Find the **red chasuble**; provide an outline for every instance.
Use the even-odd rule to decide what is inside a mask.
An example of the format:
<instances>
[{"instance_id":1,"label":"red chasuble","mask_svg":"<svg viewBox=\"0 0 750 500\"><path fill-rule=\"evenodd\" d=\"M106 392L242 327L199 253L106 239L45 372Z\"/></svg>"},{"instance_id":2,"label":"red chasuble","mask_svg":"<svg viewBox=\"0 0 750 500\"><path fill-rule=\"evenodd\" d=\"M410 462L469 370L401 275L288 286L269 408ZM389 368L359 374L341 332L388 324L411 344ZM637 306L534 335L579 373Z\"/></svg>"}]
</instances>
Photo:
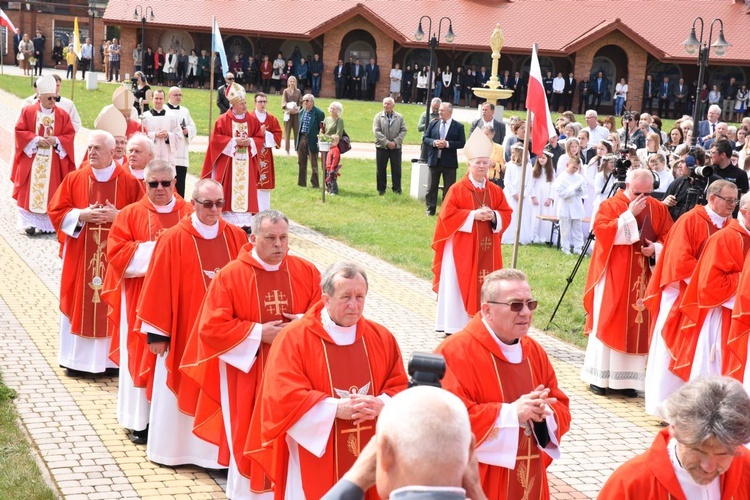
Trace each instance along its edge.
<instances>
[{"instance_id":1,"label":"red chasuble","mask_svg":"<svg viewBox=\"0 0 750 500\"><path fill-rule=\"evenodd\" d=\"M107 252L109 267L104 282L102 297L108 304L109 331L112 338L109 357L113 362L120 364L120 339L121 297L124 286L127 306L128 339L129 365L128 369L136 387L145 387L145 382L139 376L141 370L140 364L149 347L140 336L133 334L136 318L136 308L143 283L144 277L124 278L125 271L130 264L139 244L143 242L154 241L165 230L176 225L182 217L192 212L192 206L179 196L175 194L175 204L171 213L159 213L145 194L139 202L131 204L119 213L112 225L107 244Z\"/></svg>"},{"instance_id":2,"label":"red chasuble","mask_svg":"<svg viewBox=\"0 0 750 500\"><path fill-rule=\"evenodd\" d=\"M270 190L275 189L275 167L273 149L263 146L258 150L259 167L259 171L257 189ZM267 132L272 133L276 145L276 149L280 149L282 134L282 130L277 119L269 113L267 113L265 122L260 125L265 125ZM257 118L257 113L254 111L250 113Z\"/></svg>"},{"instance_id":3,"label":"red chasuble","mask_svg":"<svg viewBox=\"0 0 750 500\"><path fill-rule=\"evenodd\" d=\"M614 471L601 490L598 500L688 500L681 488L669 457L668 445L670 438L668 429L662 429L656 436L653 443L644 453L633 458ZM721 500L748 500L750 496L750 451L741 446L728 469L721 477Z\"/></svg>"},{"instance_id":4,"label":"red chasuble","mask_svg":"<svg viewBox=\"0 0 750 500\"><path fill-rule=\"evenodd\" d=\"M220 219L218 236L210 240L205 240L194 227L190 216L185 216L177 225L165 231L157 240L149 269L145 277L137 309L137 319L154 327L169 338L170 344L166 359L167 385L177 398L179 409L184 413L194 416L199 388L193 381L183 376L179 369L186 345L208 286L218 270L237 256L240 250L247 242L246 232ZM147 380L147 398L151 398L155 365L155 357L149 356L150 350L142 362L142 372L140 376Z\"/></svg>"},{"instance_id":5,"label":"red chasuble","mask_svg":"<svg viewBox=\"0 0 750 500\"><path fill-rule=\"evenodd\" d=\"M293 323L279 334L271 347L261 390L261 405L256 407L252 425L249 450L252 458L259 460L274 482L274 497L279 500L284 499L288 457L288 448L285 440L287 431L315 405L328 397L336 398L353 391L375 396L386 394L391 396L407 388L407 379L399 348L393 335L381 325L362 318L358 322L355 343L349 346L336 346L324 328L319 316L324 304L320 301L308 311L302 319ZM348 423L336 418L323 457L317 458L300 445L299 450L302 482L306 498L321 498L340 478L348 469L368 439L376 421L368 421L354 428ZM371 498L375 495L374 489L367 494Z\"/></svg>"},{"instance_id":6,"label":"red chasuble","mask_svg":"<svg viewBox=\"0 0 750 500\"><path fill-rule=\"evenodd\" d=\"M732 319L727 341L727 349L723 352L722 365L722 375L732 377L743 383L745 369L748 358L748 335L750 331L750 264L750 260L746 259L739 279L736 298L732 314Z\"/></svg>"},{"instance_id":7,"label":"red chasuble","mask_svg":"<svg viewBox=\"0 0 750 500\"><path fill-rule=\"evenodd\" d=\"M288 321L281 313L302 314L320 299L320 274L312 263L298 257L287 255L278 271L267 271L252 257L252 245L248 243L240 252L236 260L228 264L217 274L207 292L182 358L181 372L201 387L195 415L194 432L199 437L220 447L219 461L224 465L229 464L229 450L221 409L219 356L230 351L246 340L256 324L279 320ZM251 473L251 460L244 455L251 419L271 344L262 343L255 362L247 374L227 363L226 367L231 420L232 450L240 472L251 479L254 492L270 491L270 484L264 486L262 471Z\"/></svg>"},{"instance_id":8,"label":"red chasuble","mask_svg":"<svg viewBox=\"0 0 750 500\"><path fill-rule=\"evenodd\" d=\"M702 254L692 275L692 279L685 292L680 309L684 317L670 365L670 370L687 382L689 380L692 364L697 347L699 335L705 319L710 309L720 306L737 293L740 273L743 268L746 254L750 248L750 235L736 219L732 219L727 226L707 240ZM722 308L722 356L727 356L727 345L732 313L728 308Z\"/></svg>"},{"instance_id":9,"label":"red chasuble","mask_svg":"<svg viewBox=\"0 0 750 500\"><path fill-rule=\"evenodd\" d=\"M61 245L62 266L60 311L71 321L71 333L90 338L107 338L107 304L102 300L101 295L108 264L106 249L111 224L85 224L77 238L70 237L61 231L65 216L74 208L83 209L93 204L104 204L108 201L120 209L139 200L143 195L142 184L121 167L117 166L108 182L97 182L91 167L87 165L68 175L50 202L49 215Z\"/></svg>"},{"instance_id":10,"label":"red chasuble","mask_svg":"<svg viewBox=\"0 0 750 500\"><path fill-rule=\"evenodd\" d=\"M243 119L237 119L231 109L218 118L210 139L201 174L201 178L210 178L214 174L214 179L221 183L224 189L224 196L226 203L226 210L230 212L232 205L232 166L233 158L222 153L229 143L235 136L232 123L245 124L247 129L241 136L253 138L258 152L262 150L265 138L260 128L260 124L254 114L248 112ZM258 212L257 197L257 191L259 172L259 155L250 158L251 152L248 146L249 167L250 177L247 183L247 192L248 212L254 213Z\"/></svg>"},{"instance_id":11,"label":"red chasuble","mask_svg":"<svg viewBox=\"0 0 750 500\"><path fill-rule=\"evenodd\" d=\"M433 289L438 292L444 249L447 242L453 236L453 253L459 285L465 309L469 315L474 315L479 309L481 288L484 276L503 267L501 249L501 238L511 219L512 211L501 188L490 182L486 182L483 190L476 189L467 175L449 189L440 211L433 239L432 247L434 251L433 264ZM496 233L492 232L491 221L474 221L471 233L459 231L471 211L486 206L499 213L502 230Z\"/></svg>"},{"instance_id":12,"label":"red chasuble","mask_svg":"<svg viewBox=\"0 0 750 500\"><path fill-rule=\"evenodd\" d=\"M75 153L75 148L74 144L75 132L68 113L56 106L54 110L54 127L52 133L60 142L67 154L62 160L53 149L51 157L51 164L48 168L49 182L47 190L42 186L32 186L32 168L36 154L30 157L22 150L36 137L45 133L36 129L37 121L37 114L42 106L38 100L34 103L24 108L15 127L15 156L12 167L11 178L13 185L13 198L17 201L17 205L27 211L32 211L30 205L35 197L32 191L38 196L47 196L39 201L38 205L46 207L66 176L76 170L74 159ZM38 184L42 176L36 176Z\"/></svg>"},{"instance_id":13,"label":"red chasuble","mask_svg":"<svg viewBox=\"0 0 750 500\"><path fill-rule=\"evenodd\" d=\"M529 337L520 338L523 355L521 362L517 364L509 363L492 335L484 325L478 312L463 330L450 336L439 345L435 352L445 357L448 369L442 383L444 388L460 397L467 407L473 432L477 440L477 446L497 437L495 425L500 413L502 403L512 403L541 384L550 389L550 397L557 398L557 403L550 406L558 426L556 437L559 442L570 426L569 398L559 388L554 370L546 354L540 345ZM523 428L519 428L519 437L516 464L513 470L502 467L479 463L482 487L490 500L530 498L537 499L549 499L549 490L546 471L552 460L537 444L533 435L527 436Z\"/></svg>"},{"instance_id":14,"label":"red chasuble","mask_svg":"<svg viewBox=\"0 0 750 500\"><path fill-rule=\"evenodd\" d=\"M597 214L592 228L596 237L596 241L585 285L583 303L587 314L585 328L586 336L593 330L594 288L606 276L602 303L600 305L597 338L610 349L627 354L647 354L650 319L650 315L643 302L646 290L651 274L648 258L642 255L640 240L631 245L614 245L618 227L618 217L628 209L630 201L622 190L602 203ZM650 197L645 208L636 219L640 230L646 229L655 236L654 240L662 243L674 223L665 205Z\"/></svg>"},{"instance_id":15,"label":"red chasuble","mask_svg":"<svg viewBox=\"0 0 750 500\"><path fill-rule=\"evenodd\" d=\"M679 293L668 315L661 332L668 350L673 352L680 330L682 317L679 307L687 285L684 281L692 275L701 254L707 238L719 230L711 220L704 206L696 206L677 220L666 238L664 247L653 271L644 299L644 303L648 308L651 314L650 335L653 335L655 321L659 314L663 290L674 282L679 282Z\"/></svg>"},{"instance_id":16,"label":"red chasuble","mask_svg":"<svg viewBox=\"0 0 750 500\"><path fill-rule=\"evenodd\" d=\"M138 122L131 119L127 119L126 138L129 139L136 133L147 133L146 127L142 127L142 124Z\"/></svg>"}]
</instances>

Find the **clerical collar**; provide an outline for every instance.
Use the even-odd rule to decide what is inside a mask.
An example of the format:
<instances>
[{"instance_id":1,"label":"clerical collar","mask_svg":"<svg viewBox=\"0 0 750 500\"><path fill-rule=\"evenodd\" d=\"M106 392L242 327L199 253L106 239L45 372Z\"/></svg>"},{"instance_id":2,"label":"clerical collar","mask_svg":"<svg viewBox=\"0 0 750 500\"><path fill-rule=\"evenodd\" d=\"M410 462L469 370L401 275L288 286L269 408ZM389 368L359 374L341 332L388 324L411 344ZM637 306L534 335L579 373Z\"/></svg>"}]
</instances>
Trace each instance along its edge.
<instances>
[{"instance_id":1,"label":"clerical collar","mask_svg":"<svg viewBox=\"0 0 750 500\"><path fill-rule=\"evenodd\" d=\"M481 182L479 182L475 181L471 174L468 175L469 179L475 188L482 189L484 189L486 185L486 178L483 178Z\"/></svg>"},{"instance_id":2,"label":"clerical collar","mask_svg":"<svg viewBox=\"0 0 750 500\"><path fill-rule=\"evenodd\" d=\"M54 107L52 108L45 108L44 106L40 106L41 112L44 114L52 114L54 111Z\"/></svg>"},{"instance_id":3,"label":"clerical collar","mask_svg":"<svg viewBox=\"0 0 750 500\"><path fill-rule=\"evenodd\" d=\"M180 105L174 106L169 103L167 103L167 105L170 109L174 110L178 110L180 109Z\"/></svg>"},{"instance_id":4,"label":"clerical collar","mask_svg":"<svg viewBox=\"0 0 750 500\"><path fill-rule=\"evenodd\" d=\"M215 239L218 235L220 225L218 220L213 226L206 225L199 220L195 212L191 214L191 221L194 227L204 239Z\"/></svg>"},{"instance_id":5,"label":"clerical collar","mask_svg":"<svg viewBox=\"0 0 750 500\"><path fill-rule=\"evenodd\" d=\"M153 108L148 111L154 116L165 116L166 114L166 108L165 110L163 107L161 111L157 111L157 110Z\"/></svg>"},{"instance_id":6,"label":"clerical collar","mask_svg":"<svg viewBox=\"0 0 750 500\"><path fill-rule=\"evenodd\" d=\"M170 202L165 205L156 205L150 200L149 200L152 204L157 213L171 213L174 209L176 202L176 198L173 196Z\"/></svg>"},{"instance_id":7,"label":"clerical collar","mask_svg":"<svg viewBox=\"0 0 750 500\"><path fill-rule=\"evenodd\" d=\"M482 318L482 322L487 329L493 339L497 344L509 363L516 364L521 363L523 356L523 351L519 339L516 339L513 344L507 344L500 340L493 330L484 318Z\"/></svg>"},{"instance_id":8,"label":"clerical collar","mask_svg":"<svg viewBox=\"0 0 750 500\"><path fill-rule=\"evenodd\" d=\"M356 339L357 328L356 324L349 327L345 327L337 324L331 319L326 307L321 308L321 321L324 328L336 345L352 345Z\"/></svg>"},{"instance_id":9,"label":"clerical collar","mask_svg":"<svg viewBox=\"0 0 750 500\"><path fill-rule=\"evenodd\" d=\"M109 181L115 170L117 166L113 159L111 165L105 168L97 169L92 167L92 170L97 181L100 182L105 182Z\"/></svg>"},{"instance_id":10,"label":"clerical collar","mask_svg":"<svg viewBox=\"0 0 750 500\"><path fill-rule=\"evenodd\" d=\"M698 484L683 467L677 456L677 442L674 438L670 438L667 448L672 466L679 484L686 498L699 498L716 499L721 498L721 477L719 476L707 485Z\"/></svg>"},{"instance_id":11,"label":"clerical collar","mask_svg":"<svg viewBox=\"0 0 750 500\"><path fill-rule=\"evenodd\" d=\"M269 271L278 271L282 263L276 264L269 264L262 260L257 253L256 248L253 248L251 254L254 259L259 263L264 270Z\"/></svg>"},{"instance_id":12,"label":"clerical collar","mask_svg":"<svg viewBox=\"0 0 750 500\"><path fill-rule=\"evenodd\" d=\"M256 110L255 113L256 116L261 123L265 122L267 118L267 112L261 112Z\"/></svg>"},{"instance_id":13,"label":"clerical collar","mask_svg":"<svg viewBox=\"0 0 750 500\"><path fill-rule=\"evenodd\" d=\"M144 179L144 175L145 169L134 169L131 167L129 167L131 174L137 179L142 180Z\"/></svg>"},{"instance_id":14,"label":"clerical collar","mask_svg":"<svg viewBox=\"0 0 750 500\"><path fill-rule=\"evenodd\" d=\"M729 217L723 217L719 215L715 212L706 204L704 207L711 221L715 226L719 228L723 228L725 224Z\"/></svg>"}]
</instances>

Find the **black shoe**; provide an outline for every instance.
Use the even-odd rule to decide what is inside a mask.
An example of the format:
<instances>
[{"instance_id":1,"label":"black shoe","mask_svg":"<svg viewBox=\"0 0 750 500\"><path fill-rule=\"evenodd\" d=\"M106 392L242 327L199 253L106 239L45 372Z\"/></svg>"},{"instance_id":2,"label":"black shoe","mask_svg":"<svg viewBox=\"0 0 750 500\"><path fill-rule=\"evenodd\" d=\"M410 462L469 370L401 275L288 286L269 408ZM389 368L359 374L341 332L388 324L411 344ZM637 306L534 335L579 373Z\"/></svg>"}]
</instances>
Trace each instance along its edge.
<instances>
[{"instance_id":1,"label":"black shoe","mask_svg":"<svg viewBox=\"0 0 750 500\"><path fill-rule=\"evenodd\" d=\"M435 211L430 211L432 210L427 209L425 213L426 216L435 216Z\"/></svg>"},{"instance_id":2,"label":"black shoe","mask_svg":"<svg viewBox=\"0 0 750 500\"><path fill-rule=\"evenodd\" d=\"M591 384L590 385L590 391L596 395L603 396L605 396L607 392L606 388L601 387Z\"/></svg>"},{"instance_id":3,"label":"black shoe","mask_svg":"<svg viewBox=\"0 0 750 500\"><path fill-rule=\"evenodd\" d=\"M147 444L148 440L148 426L146 429L139 431L130 431L128 437L132 443L137 444Z\"/></svg>"},{"instance_id":4,"label":"black shoe","mask_svg":"<svg viewBox=\"0 0 750 500\"><path fill-rule=\"evenodd\" d=\"M25 228L25 233L29 236L35 236L36 234L36 229L32 226L30 227Z\"/></svg>"},{"instance_id":5,"label":"black shoe","mask_svg":"<svg viewBox=\"0 0 750 500\"><path fill-rule=\"evenodd\" d=\"M65 368L66 372L66 376L73 378L77 378L84 377L89 373L69 368Z\"/></svg>"},{"instance_id":6,"label":"black shoe","mask_svg":"<svg viewBox=\"0 0 750 500\"><path fill-rule=\"evenodd\" d=\"M622 390L617 390L615 391L616 393L628 398L637 398L638 394L636 390L634 389L620 389Z\"/></svg>"},{"instance_id":7,"label":"black shoe","mask_svg":"<svg viewBox=\"0 0 750 500\"><path fill-rule=\"evenodd\" d=\"M384 196L385 194L385 192L384 191L380 191L378 192L379 196Z\"/></svg>"},{"instance_id":8,"label":"black shoe","mask_svg":"<svg viewBox=\"0 0 750 500\"><path fill-rule=\"evenodd\" d=\"M109 378L119 377L120 368L108 368L99 376L111 377Z\"/></svg>"}]
</instances>

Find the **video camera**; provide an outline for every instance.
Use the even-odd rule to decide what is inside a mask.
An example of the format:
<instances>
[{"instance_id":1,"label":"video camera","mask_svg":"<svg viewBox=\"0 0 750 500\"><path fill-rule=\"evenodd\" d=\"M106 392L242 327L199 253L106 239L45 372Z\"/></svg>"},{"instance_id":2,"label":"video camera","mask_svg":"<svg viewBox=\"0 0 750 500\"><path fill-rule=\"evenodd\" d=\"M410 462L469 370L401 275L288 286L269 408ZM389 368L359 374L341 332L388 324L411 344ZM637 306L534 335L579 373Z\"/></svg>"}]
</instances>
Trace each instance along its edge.
<instances>
[{"instance_id":1,"label":"video camera","mask_svg":"<svg viewBox=\"0 0 750 500\"><path fill-rule=\"evenodd\" d=\"M446 370L446 363L444 357L438 354L414 352L410 360L408 366L408 371L410 378L409 387L422 386L431 386L441 388L441 381L445 374Z\"/></svg>"},{"instance_id":2,"label":"video camera","mask_svg":"<svg viewBox=\"0 0 750 500\"><path fill-rule=\"evenodd\" d=\"M709 181L714 172L712 167L708 166L696 166L695 151L692 147L685 159L685 163L689 173L688 177L690 185L687 195L687 208L689 209L698 204L704 206L707 202L705 195Z\"/></svg>"}]
</instances>

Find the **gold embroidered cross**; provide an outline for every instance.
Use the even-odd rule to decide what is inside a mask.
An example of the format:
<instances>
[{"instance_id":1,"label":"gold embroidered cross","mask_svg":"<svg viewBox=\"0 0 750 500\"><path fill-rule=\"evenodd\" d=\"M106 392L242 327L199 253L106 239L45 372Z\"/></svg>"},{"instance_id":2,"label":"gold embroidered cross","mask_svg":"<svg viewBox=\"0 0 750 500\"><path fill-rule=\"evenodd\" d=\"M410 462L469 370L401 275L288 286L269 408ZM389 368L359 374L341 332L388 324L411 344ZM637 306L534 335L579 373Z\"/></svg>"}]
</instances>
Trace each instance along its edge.
<instances>
[{"instance_id":1,"label":"gold embroidered cross","mask_svg":"<svg viewBox=\"0 0 750 500\"><path fill-rule=\"evenodd\" d=\"M486 251L491 248L492 244L492 242L491 237L487 236L485 236L480 242L480 248L482 251Z\"/></svg>"},{"instance_id":2,"label":"gold embroidered cross","mask_svg":"<svg viewBox=\"0 0 750 500\"><path fill-rule=\"evenodd\" d=\"M286 308L282 306L287 306L288 302L284 293L278 290L274 290L266 294L265 299L264 305L269 313L275 315L280 315Z\"/></svg>"},{"instance_id":3,"label":"gold embroidered cross","mask_svg":"<svg viewBox=\"0 0 750 500\"><path fill-rule=\"evenodd\" d=\"M359 423L356 428L341 431L341 434L349 434L347 442L347 447L352 454L356 457L358 457L361 451L361 431L366 430L371 430L373 426L362 426Z\"/></svg>"}]
</instances>

